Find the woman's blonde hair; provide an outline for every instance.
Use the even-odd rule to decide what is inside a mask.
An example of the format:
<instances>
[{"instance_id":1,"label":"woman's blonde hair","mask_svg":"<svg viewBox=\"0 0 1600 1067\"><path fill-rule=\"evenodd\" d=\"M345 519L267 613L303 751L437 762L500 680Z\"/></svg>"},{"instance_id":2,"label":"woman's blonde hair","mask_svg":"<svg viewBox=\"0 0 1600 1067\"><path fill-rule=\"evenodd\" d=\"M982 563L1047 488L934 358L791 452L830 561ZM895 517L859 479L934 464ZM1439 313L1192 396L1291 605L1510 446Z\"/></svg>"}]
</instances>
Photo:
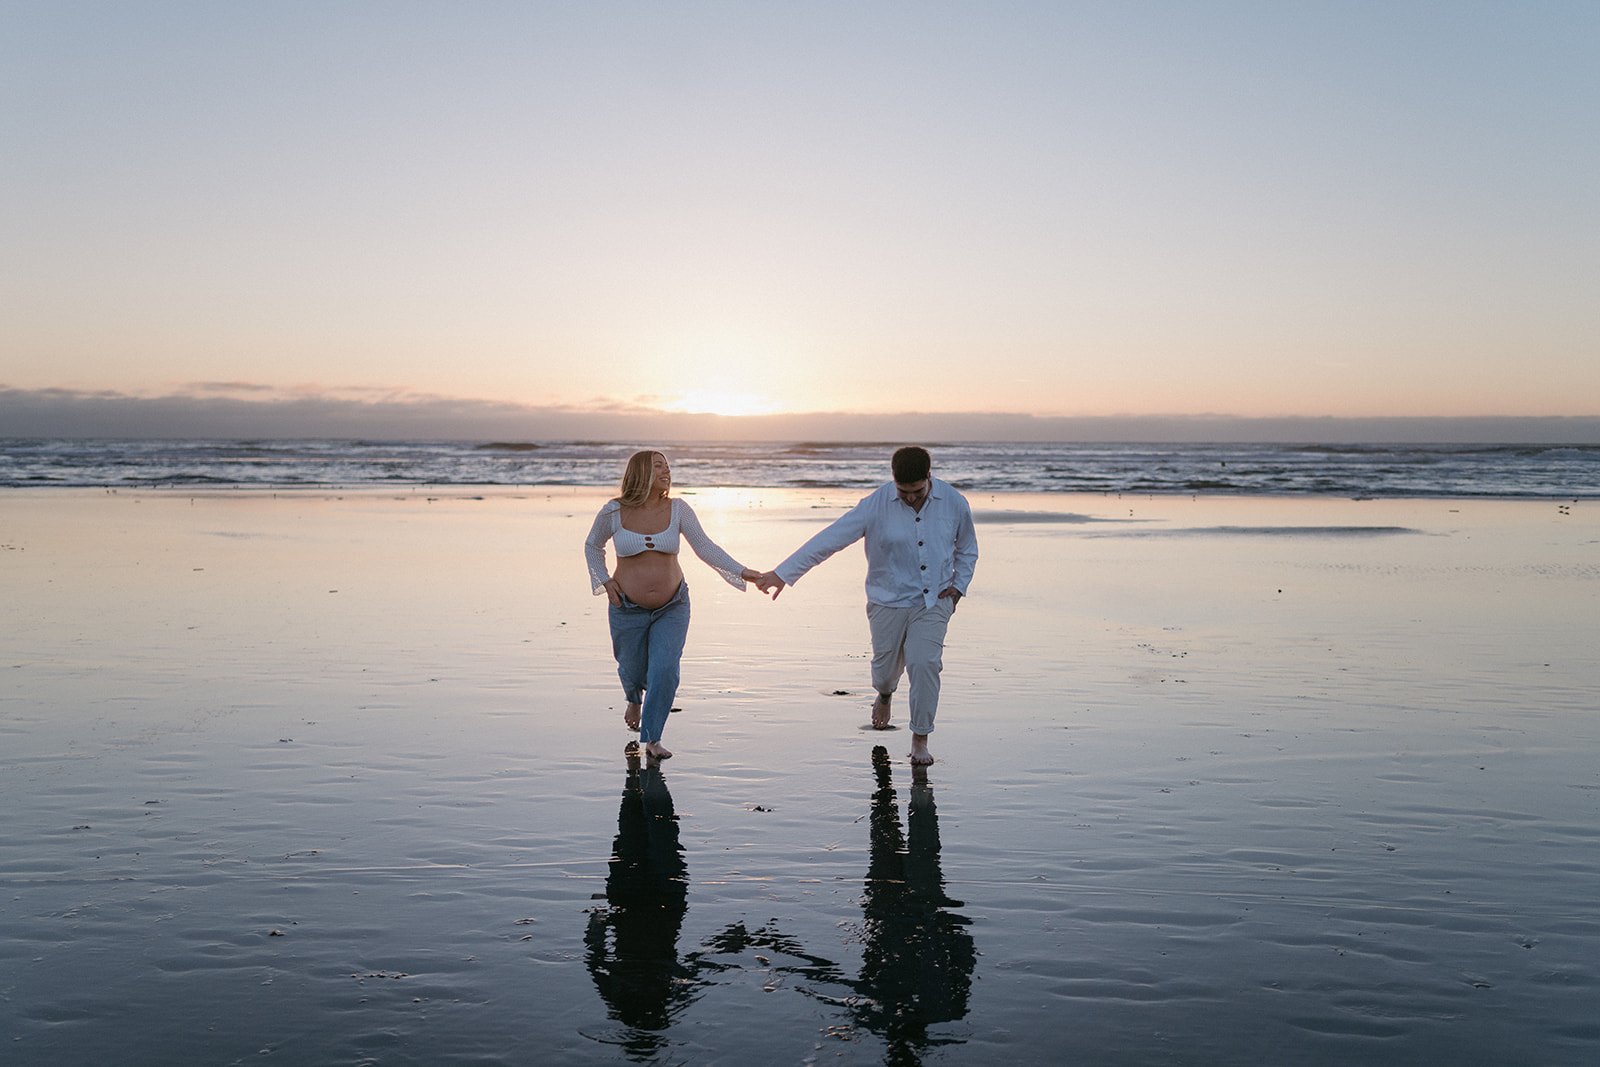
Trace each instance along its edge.
<instances>
[{"instance_id":1,"label":"woman's blonde hair","mask_svg":"<svg viewBox=\"0 0 1600 1067\"><path fill-rule=\"evenodd\" d=\"M615 498L622 506L637 507L649 501L653 495L654 483L653 457L660 455L665 459L664 453L654 450L646 450L634 453L628 461L622 477L619 496Z\"/></svg>"}]
</instances>

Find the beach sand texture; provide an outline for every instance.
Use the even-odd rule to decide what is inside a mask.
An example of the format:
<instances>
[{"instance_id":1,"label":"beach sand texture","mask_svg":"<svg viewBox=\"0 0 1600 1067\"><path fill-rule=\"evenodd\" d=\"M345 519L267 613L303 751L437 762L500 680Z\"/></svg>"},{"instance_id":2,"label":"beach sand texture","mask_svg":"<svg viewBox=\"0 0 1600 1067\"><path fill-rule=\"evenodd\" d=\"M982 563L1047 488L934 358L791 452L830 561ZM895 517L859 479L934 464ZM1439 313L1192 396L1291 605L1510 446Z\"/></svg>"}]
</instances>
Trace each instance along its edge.
<instances>
[{"instance_id":1,"label":"beach sand texture","mask_svg":"<svg viewBox=\"0 0 1600 1067\"><path fill-rule=\"evenodd\" d=\"M694 617L665 765L630 769L602 598L589 595L580 546L604 490L405 491L355 493L6 491L0 501L0 1058L7 1064L826 1062L1229 1064L1585 1064L1600 1061L1600 657L1600 512L1593 503L973 495L983 556L950 631L934 768L913 776L902 696L893 733L862 730L870 700L860 549L847 550L772 602L731 588L686 554ZM851 493L704 490L690 496L709 533L744 563L769 568L855 498Z\"/></svg>"}]
</instances>

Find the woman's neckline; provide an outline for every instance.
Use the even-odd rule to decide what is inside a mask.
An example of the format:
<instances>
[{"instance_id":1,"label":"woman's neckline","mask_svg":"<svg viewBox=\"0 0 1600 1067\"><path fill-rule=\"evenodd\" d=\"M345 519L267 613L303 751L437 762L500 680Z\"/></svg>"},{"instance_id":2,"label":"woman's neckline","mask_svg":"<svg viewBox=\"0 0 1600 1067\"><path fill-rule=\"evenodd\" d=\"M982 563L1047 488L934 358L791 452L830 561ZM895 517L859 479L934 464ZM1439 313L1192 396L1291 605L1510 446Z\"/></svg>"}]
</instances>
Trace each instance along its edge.
<instances>
[{"instance_id":1,"label":"woman's neckline","mask_svg":"<svg viewBox=\"0 0 1600 1067\"><path fill-rule=\"evenodd\" d=\"M658 536L665 533L671 528L675 506L675 498L667 498L667 523L662 529L653 531L643 531L630 528L626 526L625 518L630 510L637 512L644 508L629 508L625 505L619 506L618 522L622 529L644 536Z\"/></svg>"}]
</instances>

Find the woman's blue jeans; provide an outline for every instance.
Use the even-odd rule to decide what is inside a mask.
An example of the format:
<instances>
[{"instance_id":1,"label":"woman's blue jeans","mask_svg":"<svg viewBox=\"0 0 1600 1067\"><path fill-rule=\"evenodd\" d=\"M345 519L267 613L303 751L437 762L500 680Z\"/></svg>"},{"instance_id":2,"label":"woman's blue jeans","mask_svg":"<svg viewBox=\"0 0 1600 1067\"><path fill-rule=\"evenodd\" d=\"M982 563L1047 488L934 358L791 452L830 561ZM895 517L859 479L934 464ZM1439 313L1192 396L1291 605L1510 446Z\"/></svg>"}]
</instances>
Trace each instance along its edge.
<instances>
[{"instance_id":1,"label":"woman's blue jeans","mask_svg":"<svg viewBox=\"0 0 1600 1067\"><path fill-rule=\"evenodd\" d=\"M609 619L613 648L624 693L629 702L642 704L640 739L642 743L659 742L676 694L680 678L680 662L690 619L690 605L687 583L682 583L673 598L657 609L644 608L623 597L621 606L609 606Z\"/></svg>"}]
</instances>

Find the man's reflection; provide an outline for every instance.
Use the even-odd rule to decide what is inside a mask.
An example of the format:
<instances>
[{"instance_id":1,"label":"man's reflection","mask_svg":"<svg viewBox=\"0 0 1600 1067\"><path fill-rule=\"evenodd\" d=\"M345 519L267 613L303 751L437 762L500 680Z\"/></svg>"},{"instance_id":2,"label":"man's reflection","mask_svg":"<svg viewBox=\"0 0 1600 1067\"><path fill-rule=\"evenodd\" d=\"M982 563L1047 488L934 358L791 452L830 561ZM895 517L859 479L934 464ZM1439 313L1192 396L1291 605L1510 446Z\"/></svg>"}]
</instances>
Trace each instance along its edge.
<instances>
[{"instance_id":1,"label":"man's reflection","mask_svg":"<svg viewBox=\"0 0 1600 1067\"><path fill-rule=\"evenodd\" d=\"M863 901L866 940L854 1011L857 1023L884 1037L890 1044L889 1062L916 1061L918 1051L941 1041L928 1039L929 1025L965 1018L976 957L973 940L965 928L971 921L949 909L963 906L945 894L936 807L925 767L913 767L907 831L903 834L887 750L879 745L871 753L877 788L872 797L870 819L870 857Z\"/></svg>"},{"instance_id":2,"label":"man's reflection","mask_svg":"<svg viewBox=\"0 0 1600 1067\"><path fill-rule=\"evenodd\" d=\"M586 933L587 966L599 992L615 1018L639 1032L629 1046L630 1052L647 1053L665 1043L663 1032L677 1013L694 998L689 969L678 960L677 942L687 908L688 879L673 803L660 769L653 764L642 769L637 753L631 751L606 884L607 907L593 910Z\"/></svg>"}]
</instances>

